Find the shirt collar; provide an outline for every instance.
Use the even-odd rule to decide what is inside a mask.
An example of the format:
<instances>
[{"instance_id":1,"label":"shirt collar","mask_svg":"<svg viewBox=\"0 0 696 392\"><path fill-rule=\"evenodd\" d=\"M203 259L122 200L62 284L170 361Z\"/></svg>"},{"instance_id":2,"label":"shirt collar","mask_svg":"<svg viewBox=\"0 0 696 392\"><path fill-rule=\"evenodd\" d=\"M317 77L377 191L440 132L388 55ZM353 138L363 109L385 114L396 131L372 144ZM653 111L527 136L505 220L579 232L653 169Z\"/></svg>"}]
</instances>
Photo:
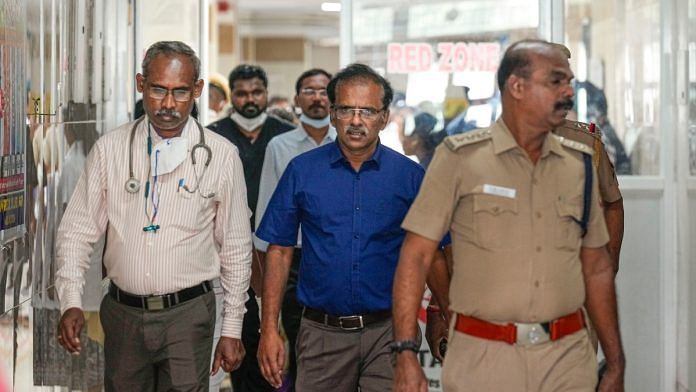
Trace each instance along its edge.
<instances>
[{"instance_id":1,"label":"shirt collar","mask_svg":"<svg viewBox=\"0 0 696 392\"><path fill-rule=\"evenodd\" d=\"M337 138L332 145L329 151L330 164L335 164L341 162L349 163L343 154L340 148ZM378 138L378 143L375 150L371 158L362 163L373 163L378 169L384 154L384 148Z\"/></svg>"},{"instance_id":2,"label":"shirt collar","mask_svg":"<svg viewBox=\"0 0 696 392\"><path fill-rule=\"evenodd\" d=\"M491 132L491 136L493 144L494 153L498 155L509 150L519 147L516 141L512 135L509 129L501 117L496 121L492 127Z\"/></svg>"},{"instance_id":3,"label":"shirt collar","mask_svg":"<svg viewBox=\"0 0 696 392\"><path fill-rule=\"evenodd\" d=\"M514 138L501 116L492 127L492 137L494 149L494 153L497 155L513 149L521 149ZM552 152L557 155L564 156L564 150L558 138L550 131L546 136L542 148L541 157L543 158L547 156Z\"/></svg>"},{"instance_id":4,"label":"shirt collar","mask_svg":"<svg viewBox=\"0 0 696 392\"><path fill-rule=\"evenodd\" d=\"M153 146L162 141L163 139L156 131L153 125L150 124L149 120L150 119L146 117L139 126L143 128L143 131L146 137L148 133L148 126L150 127L151 131L152 142ZM191 129L195 129L197 132L197 127L192 116L189 115L186 124L185 124L179 137L188 138L189 146L192 145L190 140L196 140L199 138L193 138L189 137L190 132L191 134ZM194 144L198 142L194 142Z\"/></svg>"},{"instance_id":5,"label":"shirt collar","mask_svg":"<svg viewBox=\"0 0 696 392\"><path fill-rule=\"evenodd\" d=\"M546 137L544 144L542 148L542 158L546 156L551 152L559 156L565 156L566 152L561 143L559 138L552 132L549 132Z\"/></svg>"},{"instance_id":6,"label":"shirt collar","mask_svg":"<svg viewBox=\"0 0 696 392\"><path fill-rule=\"evenodd\" d=\"M320 144L324 144L324 142L331 142L335 141L336 137L336 132L335 128L330 124L328 130L324 138ZM300 125L296 128L299 130L298 136L298 141L302 141L309 140L313 141L304 127L304 126L300 121Z\"/></svg>"}]
</instances>

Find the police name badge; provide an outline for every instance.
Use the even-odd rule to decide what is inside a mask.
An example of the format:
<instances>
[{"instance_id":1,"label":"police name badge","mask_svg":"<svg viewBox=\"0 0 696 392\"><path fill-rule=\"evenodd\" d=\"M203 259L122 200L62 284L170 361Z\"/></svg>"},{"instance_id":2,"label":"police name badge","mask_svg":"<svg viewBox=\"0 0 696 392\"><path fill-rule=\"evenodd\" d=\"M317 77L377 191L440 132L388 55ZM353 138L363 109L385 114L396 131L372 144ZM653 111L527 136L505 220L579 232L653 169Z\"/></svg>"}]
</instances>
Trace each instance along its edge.
<instances>
[{"instance_id":1,"label":"police name badge","mask_svg":"<svg viewBox=\"0 0 696 392\"><path fill-rule=\"evenodd\" d=\"M516 195L516 189L499 186L488 184L484 184L482 190L484 194L494 195L514 199Z\"/></svg>"}]
</instances>

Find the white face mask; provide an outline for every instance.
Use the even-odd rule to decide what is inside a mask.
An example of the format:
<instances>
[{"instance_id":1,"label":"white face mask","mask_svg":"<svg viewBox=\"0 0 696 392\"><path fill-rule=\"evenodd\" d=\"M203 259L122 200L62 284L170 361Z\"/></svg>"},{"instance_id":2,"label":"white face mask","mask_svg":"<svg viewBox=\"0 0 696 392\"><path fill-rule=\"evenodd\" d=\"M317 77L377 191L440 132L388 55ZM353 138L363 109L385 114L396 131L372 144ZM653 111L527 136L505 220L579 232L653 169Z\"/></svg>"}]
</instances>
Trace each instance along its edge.
<instances>
[{"instance_id":1,"label":"white face mask","mask_svg":"<svg viewBox=\"0 0 696 392\"><path fill-rule=\"evenodd\" d=\"M314 128L320 128L327 127L330 123L330 116L327 116L323 118L319 119L314 119L307 116L303 113L300 116L300 121L304 124L306 124Z\"/></svg>"},{"instance_id":2,"label":"white face mask","mask_svg":"<svg viewBox=\"0 0 696 392\"><path fill-rule=\"evenodd\" d=\"M260 114L256 117L250 119L243 116L236 112L233 112L230 117L243 131L247 132L251 132L262 125L267 119L267 115L265 112Z\"/></svg>"},{"instance_id":3,"label":"white face mask","mask_svg":"<svg viewBox=\"0 0 696 392\"><path fill-rule=\"evenodd\" d=\"M172 172L187 159L188 151L188 142L186 138L180 137L174 137L163 140L154 146L150 160L152 173L157 176L166 174Z\"/></svg>"}]
</instances>

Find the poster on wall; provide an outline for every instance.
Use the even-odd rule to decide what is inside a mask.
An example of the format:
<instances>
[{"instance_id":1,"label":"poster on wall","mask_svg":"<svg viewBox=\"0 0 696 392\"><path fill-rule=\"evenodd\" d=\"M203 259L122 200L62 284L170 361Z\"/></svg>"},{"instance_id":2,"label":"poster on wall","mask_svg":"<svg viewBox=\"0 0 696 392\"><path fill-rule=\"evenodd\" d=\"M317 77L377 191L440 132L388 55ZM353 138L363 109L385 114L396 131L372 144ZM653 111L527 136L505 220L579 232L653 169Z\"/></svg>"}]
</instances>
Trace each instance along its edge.
<instances>
[{"instance_id":1,"label":"poster on wall","mask_svg":"<svg viewBox=\"0 0 696 392\"><path fill-rule=\"evenodd\" d=\"M24 82L25 78L24 67L25 27L22 13L23 7L22 0L3 0L3 5L0 9L0 241L5 242L16 238L24 234L25 204L25 138L26 128L25 121Z\"/></svg>"}]
</instances>

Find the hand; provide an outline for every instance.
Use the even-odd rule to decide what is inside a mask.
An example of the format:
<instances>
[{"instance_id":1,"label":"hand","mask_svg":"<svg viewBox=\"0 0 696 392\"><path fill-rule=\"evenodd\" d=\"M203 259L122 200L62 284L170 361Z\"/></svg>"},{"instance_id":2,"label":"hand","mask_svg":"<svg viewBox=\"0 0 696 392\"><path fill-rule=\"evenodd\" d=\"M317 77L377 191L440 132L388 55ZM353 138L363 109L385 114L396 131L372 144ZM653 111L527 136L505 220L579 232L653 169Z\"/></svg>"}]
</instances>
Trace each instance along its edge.
<instances>
[{"instance_id":1,"label":"hand","mask_svg":"<svg viewBox=\"0 0 696 392\"><path fill-rule=\"evenodd\" d=\"M284 342L278 332L272 331L270 332L262 332L257 355L261 372L265 379L275 388L279 388L282 384L282 369L284 368L285 354Z\"/></svg>"},{"instance_id":2,"label":"hand","mask_svg":"<svg viewBox=\"0 0 696 392\"><path fill-rule=\"evenodd\" d=\"M439 348L439 343L442 338L448 338L448 325L441 313L429 311L427 313L427 320L425 334L428 345L433 356L442 362L444 358L441 354Z\"/></svg>"},{"instance_id":3,"label":"hand","mask_svg":"<svg viewBox=\"0 0 696 392\"><path fill-rule=\"evenodd\" d=\"M393 392L428 392L428 387L427 382L422 368L418 362L415 353L408 351L404 351L404 352L397 354L397 362L395 370L393 388Z\"/></svg>"},{"instance_id":4,"label":"hand","mask_svg":"<svg viewBox=\"0 0 696 392\"><path fill-rule=\"evenodd\" d=\"M624 373L623 369L614 367L615 368L608 367L606 372L601 379L597 390L600 392L624 392Z\"/></svg>"},{"instance_id":5,"label":"hand","mask_svg":"<svg viewBox=\"0 0 696 392\"><path fill-rule=\"evenodd\" d=\"M79 354L81 350L79 337L85 321L82 309L74 307L66 310L62 316L58 326L57 337L59 344L72 354Z\"/></svg>"},{"instance_id":6,"label":"hand","mask_svg":"<svg viewBox=\"0 0 696 392\"><path fill-rule=\"evenodd\" d=\"M222 336L219 340L215 350L214 360L212 366L211 375L215 375L221 367L226 372L231 372L239 367L245 355L245 350L240 340L235 338L226 337Z\"/></svg>"}]
</instances>

